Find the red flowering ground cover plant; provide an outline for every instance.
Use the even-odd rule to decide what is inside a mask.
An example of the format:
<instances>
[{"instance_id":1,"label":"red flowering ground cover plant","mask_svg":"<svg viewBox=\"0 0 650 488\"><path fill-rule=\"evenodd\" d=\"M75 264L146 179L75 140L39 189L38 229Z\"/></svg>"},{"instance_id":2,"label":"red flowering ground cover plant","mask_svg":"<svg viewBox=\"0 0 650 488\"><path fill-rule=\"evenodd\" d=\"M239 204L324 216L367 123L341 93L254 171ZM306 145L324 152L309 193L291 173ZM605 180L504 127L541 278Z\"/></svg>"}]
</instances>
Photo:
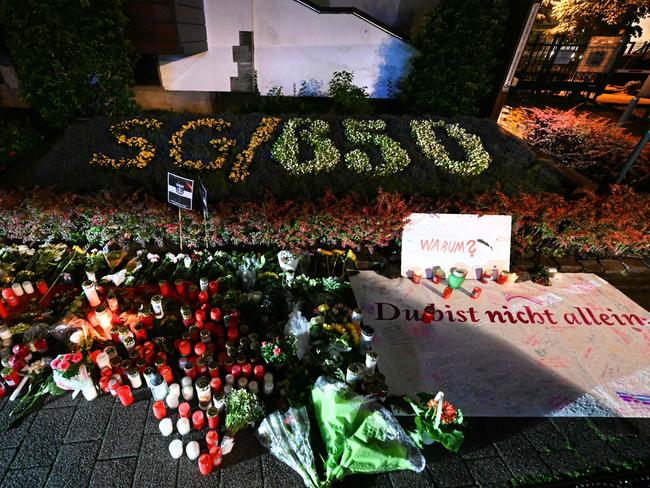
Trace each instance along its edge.
<instances>
[{"instance_id":1,"label":"red flowering ground cover plant","mask_svg":"<svg viewBox=\"0 0 650 488\"><path fill-rule=\"evenodd\" d=\"M328 194L318 202L280 201L270 197L260 202L223 202L213 208L205 225L199 212L183 212L183 243L192 248L208 247L248 247L326 249L338 248L373 251L379 248L397 249L404 220L412 212L430 212L504 214L513 216L512 243L514 255L531 255L542 252L564 252L582 255L650 255L650 195L636 192L627 187L613 186L609 192L568 199L553 193L525 194L509 197L498 191L486 192L461 200L405 199L397 193L379 192L376 198L366 202L351 196L336 198ZM122 247L133 245L166 247L179 245L176 209L139 193L80 195L43 190L26 193L16 190L0 193L0 240L22 243L66 242L72 244L101 247L107 244Z\"/></svg>"},{"instance_id":2,"label":"red flowering ground cover plant","mask_svg":"<svg viewBox=\"0 0 650 488\"><path fill-rule=\"evenodd\" d=\"M561 110L546 107L542 109L538 108L517 109L517 114L525 128L524 136L528 144L542 151L568 167L575 169L598 182L606 185L614 181L637 143L640 139L624 128L616 126L615 122L605 117L598 116L586 111L581 111L577 109ZM650 147L646 147L628 177L628 182L638 188L647 189L650 182Z\"/></svg>"}]
</instances>

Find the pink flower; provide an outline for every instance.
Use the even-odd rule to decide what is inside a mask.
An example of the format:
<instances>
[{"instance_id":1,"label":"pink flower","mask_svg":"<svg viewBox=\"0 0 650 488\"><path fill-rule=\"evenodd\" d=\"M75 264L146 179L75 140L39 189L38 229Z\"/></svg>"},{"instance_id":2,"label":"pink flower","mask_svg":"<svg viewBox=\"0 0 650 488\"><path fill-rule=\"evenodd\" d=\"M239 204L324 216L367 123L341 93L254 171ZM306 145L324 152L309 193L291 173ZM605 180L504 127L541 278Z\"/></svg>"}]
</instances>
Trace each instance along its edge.
<instances>
[{"instance_id":1,"label":"pink flower","mask_svg":"<svg viewBox=\"0 0 650 488\"><path fill-rule=\"evenodd\" d=\"M70 361L66 359L64 359L60 361L58 370L65 371L70 367Z\"/></svg>"},{"instance_id":2,"label":"pink flower","mask_svg":"<svg viewBox=\"0 0 650 488\"><path fill-rule=\"evenodd\" d=\"M276 347L273 349L273 353L275 356L279 356L281 353L282 352L280 348Z\"/></svg>"},{"instance_id":3,"label":"pink flower","mask_svg":"<svg viewBox=\"0 0 650 488\"><path fill-rule=\"evenodd\" d=\"M78 351L77 351L72 354L71 361L76 364L80 363L82 361L83 357L83 355Z\"/></svg>"},{"instance_id":4,"label":"pink flower","mask_svg":"<svg viewBox=\"0 0 650 488\"><path fill-rule=\"evenodd\" d=\"M264 342L263 340L262 345L264 348L267 344L267 342L265 341Z\"/></svg>"},{"instance_id":5,"label":"pink flower","mask_svg":"<svg viewBox=\"0 0 650 488\"><path fill-rule=\"evenodd\" d=\"M68 354L63 355L63 359L69 361L71 360L72 356L72 355L68 353Z\"/></svg>"},{"instance_id":6,"label":"pink flower","mask_svg":"<svg viewBox=\"0 0 650 488\"><path fill-rule=\"evenodd\" d=\"M60 365L60 360L57 358L53 360L50 365L52 368L53 369L59 369Z\"/></svg>"}]
</instances>

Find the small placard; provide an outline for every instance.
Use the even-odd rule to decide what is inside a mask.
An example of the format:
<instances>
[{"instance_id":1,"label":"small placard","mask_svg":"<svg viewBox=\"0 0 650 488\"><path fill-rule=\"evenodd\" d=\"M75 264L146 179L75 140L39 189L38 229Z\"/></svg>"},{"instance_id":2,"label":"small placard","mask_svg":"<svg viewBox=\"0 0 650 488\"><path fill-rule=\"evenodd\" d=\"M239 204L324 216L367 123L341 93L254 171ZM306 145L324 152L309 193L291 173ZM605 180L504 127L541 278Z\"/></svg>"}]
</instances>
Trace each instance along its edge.
<instances>
[{"instance_id":1,"label":"small placard","mask_svg":"<svg viewBox=\"0 0 650 488\"><path fill-rule=\"evenodd\" d=\"M194 181L190 179L184 178L168 172L168 203L184 209L191 210L192 208L193 191Z\"/></svg>"},{"instance_id":2,"label":"small placard","mask_svg":"<svg viewBox=\"0 0 650 488\"><path fill-rule=\"evenodd\" d=\"M445 214L429 214L415 213L410 215L409 221L403 229L402 244L401 271L403 276L411 277L414 271L418 271L428 278L432 277L434 270L440 269L446 277L453 267L468 270L467 279L479 279L482 270L509 270L510 262L511 228L511 216L493 215Z\"/></svg>"}]
</instances>

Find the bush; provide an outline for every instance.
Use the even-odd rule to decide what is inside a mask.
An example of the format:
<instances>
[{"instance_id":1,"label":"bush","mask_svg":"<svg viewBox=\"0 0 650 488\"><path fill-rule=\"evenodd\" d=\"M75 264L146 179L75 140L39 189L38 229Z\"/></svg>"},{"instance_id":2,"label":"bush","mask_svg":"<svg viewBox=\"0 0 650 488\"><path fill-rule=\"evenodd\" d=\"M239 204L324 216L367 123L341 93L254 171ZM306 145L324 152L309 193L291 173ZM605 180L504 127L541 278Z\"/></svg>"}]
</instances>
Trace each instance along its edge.
<instances>
[{"instance_id":1,"label":"bush","mask_svg":"<svg viewBox=\"0 0 650 488\"><path fill-rule=\"evenodd\" d=\"M523 115L523 123L526 128L525 137L530 145L542 151L563 164L582 172L602 184L609 184L614 181L639 140L625 129L617 126L612 120L574 109L568 110L560 110L552 108L529 108L518 111ZM650 147L646 146L631 173L628 174L628 181L636 186L646 185L650 179Z\"/></svg>"},{"instance_id":2,"label":"bush","mask_svg":"<svg viewBox=\"0 0 650 488\"><path fill-rule=\"evenodd\" d=\"M495 90L494 75L499 62L500 51L504 42L507 8L504 0L446 0L429 13L414 40L414 45L420 52L413 58L411 71L400 85L400 97L414 113L432 113L450 116L457 115L476 115L481 105Z\"/></svg>"},{"instance_id":3,"label":"bush","mask_svg":"<svg viewBox=\"0 0 650 488\"><path fill-rule=\"evenodd\" d=\"M78 118L100 114L116 115L131 111L134 105L131 87L133 77L130 56L130 47L126 30L126 17L122 14L122 0L94 0L62 1L36 0L27 2L23 0L0 0L0 12L8 46L20 80L21 95L31 106L38 110L45 121L53 127L63 127Z\"/></svg>"},{"instance_id":4,"label":"bush","mask_svg":"<svg viewBox=\"0 0 650 488\"><path fill-rule=\"evenodd\" d=\"M4 116L0 118L0 170L13 163L23 160L28 154L39 146L44 141L45 137L34 125L27 116L20 116L12 117Z\"/></svg>"},{"instance_id":5,"label":"bush","mask_svg":"<svg viewBox=\"0 0 650 488\"><path fill-rule=\"evenodd\" d=\"M335 113L342 114L366 114L371 112L371 107L368 98L368 94L365 87L359 87L353 84L353 73L344 71L339 72L335 72L329 84L329 95L333 101L333 109Z\"/></svg>"},{"instance_id":6,"label":"bush","mask_svg":"<svg viewBox=\"0 0 650 488\"><path fill-rule=\"evenodd\" d=\"M110 131L111 123L107 118L100 117L70 126L59 141L44 158L28 166L10 171L4 185L43 186L52 185L62 190L88 192L127 186L146 189L149 194L166 201L167 171L196 179L200 177L208 190L210 199L219 202L233 198L248 199L264 199L269 192L277 198L305 198L317 199L328 193L344 195L354 192L365 198L372 198L379 188L408 195L426 194L463 196L500 187L509 196L520 192L559 191L563 190L556 175L537 160L532 152L522 143L502 133L493 122L465 117L456 121L468 132L479 137L492 160L487 170L475 176L459 176L442 169L423 155L411 132L411 118L390 116L381 117L386 124L385 134L399 143L412 161L405 169L392 175L375 176L375 172L358 172L347 167L343 156L357 149L366 150L373 168L380 168L384 157L378 147L371 143L353 144L346 139L342 117L317 115L313 119L321 119L329 125L328 137L340 153L340 161L333 171L293 176L271 157L271 149L279 139L289 118L284 116L269 141L260 145L252 156L250 175L244 183L231 183L228 177L237 154L247 147L262 118L259 114L225 118L232 126L220 132L204 127L187 133L183 139L182 154L183 159L213 161L219 154L210 140L225 137L236 140L237 144L226 156L226 164L219 170L198 172L177 167L169 156L171 136L188 121L198 118L187 114L164 113L159 115L147 114L145 118L155 118L163 124L161 130L152 130L139 126L127 133L128 138L144 137L155 146L155 157L144 169L99 167L88 164L94 153L102 153L114 158L133 158L139 150L118 144ZM436 134L448 149L453 160L465 160L465 151L440 128L436 128ZM299 142L298 161L303 163L314 158L314 152L308 144Z\"/></svg>"}]
</instances>

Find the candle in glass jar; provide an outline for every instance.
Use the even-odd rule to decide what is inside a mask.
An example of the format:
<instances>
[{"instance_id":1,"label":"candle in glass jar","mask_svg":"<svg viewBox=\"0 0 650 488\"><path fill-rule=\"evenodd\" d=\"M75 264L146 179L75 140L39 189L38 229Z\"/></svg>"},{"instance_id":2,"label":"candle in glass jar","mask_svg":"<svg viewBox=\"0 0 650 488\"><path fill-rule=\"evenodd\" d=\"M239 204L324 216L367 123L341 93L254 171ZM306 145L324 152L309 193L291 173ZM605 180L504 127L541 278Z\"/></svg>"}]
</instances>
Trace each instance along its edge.
<instances>
[{"instance_id":1,"label":"candle in glass jar","mask_svg":"<svg viewBox=\"0 0 650 488\"><path fill-rule=\"evenodd\" d=\"M208 285L208 290L210 294L210 295L214 295L218 293L219 285L218 281L216 280L212 280L214 281L210 281Z\"/></svg>"},{"instance_id":2,"label":"candle in glass jar","mask_svg":"<svg viewBox=\"0 0 650 488\"><path fill-rule=\"evenodd\" d=\"M208 409L212 398L212 394L210 386L210 380L206 377L201 377L197 379L195 386L200 407L204 410Z\"/></svg>"},{"instance_id":3,"label":"candle in glass jar","mask_svg":"<svg viewBox=\"0 0 650 488\"><path fill-rule=\"evenodd\" d=\"M31 282L30 281L26 281L22 283L22 287L24 290L26 294L30 295L34 293L35 291Z\"/></svg>"},{"instance_id":4,"label":"candle in glass jar","mask_svg":"<svg viewBox=\"0 0 650 488\"><path fill-rule=\"evenodd\" d=\"M235 381L235 376L232 374L227 374L225 378L227 386L228 385L234 385Z\"/></svg>"},{"instance_id":5,"label":"candle in glass jar","mask_svg":"<svg viewBox=\"0 0 650 488\"><path fill-rule=\"evenodd\" d=\"M178 383L174 383L170 385L169 386L169 394L179 397L180 397L181 393L180 385Z\"/></svg>"},{"instance_id":6,"label":"candle in glass jar","mask_svg":"<svg viewBox=\"0 0 650 488\"><path fill-rule=\"evenodd\" d=\"M256 365L254 368L253 373L255 377L256 381L260 382L263 381L263 380L265 373L263 365Z\"/></svg>"},{"instance_id":7,"label":"candle in glass jar","mask_svg":"<svg viewBox=\"0 0 650 488\"><path fill-rule=\"evenodd\" d=\"M207 277L201 277L199 283L201 292L202 291L208 291L209 287L209 281Z\"/></svg>"},{"instance_id":8,"label":"candle in glass jar","mask_svg":"<svg viewBox=\"0 0 650 488\"><path fill-rule=\"evenodd\" d=\"M161 420L165 418L166 416L166 407L164 402L160 400L158 400L153 402L152 407L153 412L156 419Z\"/></svg>"},{"instance_id":9,"label":"candle in glass jar","mask_svg":"<svg viewBox=\"0 0 650 488\"><path fill-rule=\"evenodd\" d=\"M233 386L234 385L228 384L224 386L223 391L223 392L225 396L229 395L232 392Z\"/></svg>"},{"instance_id":10,"label":"candle in glass jar","mask_svg":"<svg viewBox=\"0 0 650 488\"><path fill-rule=\"evenodd\" d=\"M431 279L434 284L438 284L441 282L443 274L441 270L437 269L435 270L434 270L432 275L432 279Z\"/></svg>"},{"instance_id":11,"label":"candle in glass jar","mask_svg":"<svg viewBox=\"0 0 650 488\"><path fill-rule=\"evenodd\" d=\"M162 302L163 298L162 295L157 295L151 298L151 303L152 309L154 313L154 317L158 319L162 318L164 315L163 307L162 306Z\"/></svg>"},{"instance_id":12,"label":"candle in glass jar","mask_svg":"<svg viewBox=\"0 0 650 488\"><path fill-rule=\"evenodd\" d=\"M184 400L189 401L191 401L194 397L194 389L190 386L186 386L182 388L182 393Z\"/></svg>"},{"instance_id":13,"label":"candle in glass jar","mask_svg":"<svg viewBox=\"0 0 650 488\"><path fill-rule=\"evenodd\" d=\"M184 281L181 279L176 279L174 283L177 294L181 295L182 297L184 294Z\"/></svg>"},{"instance_id":14,"label":"candle in glass jar","mask_svg":"<svg viewBox=\"0 0 650 488\"><path fill-rule=\"evenodd\" d=\"M221 318L221 311L219 308L215 307L210 310L210 316L212 321L218 322Z\"/></svg>"},{"instance_id":15,"label":"candle in glass jar","mask_svg":"<svg viewBox=\"0 0 650 488\"><path fill-rule=\"evenodd\" d=\"M97 307L101 302L97 293L96 287L94 282L90 281L86 281L82 283L82 287L88 301L91 307Z\"/></svg>"},{"instance_id":16,"label":"candle in glass jar","mask_svg":"<svg viewBox=\"0 0 650 488\"><path fill-rule=\"evenodd\" d=\"M213 471L214 463L212 457L209 453L204 453L199 456L198 460L199 470L202 475L205 476L209 475Z\"/></svg>"},{"instance_id":17,"label":"candle in glass jar","mask_svg":"<svg viewBox=\"0 0 650 488\"><path fill-rule=\"evenodd\" d=\"M199 303L203 304L207 303L209 299L209 295L207 291L201 291L198 295Z\"/></svg>"},{"instance_id":18,"label":"candle in glass jar","mask_svg":"<svg viewBox=\"0 0 650 488\"><path fill-rule=\"evenodd\" d=\"M100 326L103 330L106 337L107 337L111 334L112 324L112 313L105 306L101 305L95 309L95 315L98 321Z\"/></svg>"},{"instance_id":19,"label":"candle in glass jar","mask_svg":"<svg viewBox=\"0 0 650 488\"><path fill-rule=\"evenodd\" d=\"M134 367L128 369L127 374L129 380L133 388L136 389L140 388L142 386L142 382L140 373L138 369Z\"/></svg>"},{"instance_id":20,"label":"candle in glass jar","mask_svg":"<svg viewBox=\"0 0 650 488\"><path fill-rule=\"evenodd\" d=\"M183 387L190 386L191 388L192 384L192 379L189 377L186 376L181 379L181 386Z\"/></svg>"},{"instance_id":21,"label":"candle in glass jar","mask_svg":"<svg viewBox=\"0 0 650 488\"><path fill-rule=\"evenodd\" d=\"M365 363L366 371L369 373L374 373L376 366L378 358L378 354L374 351L368 351L365 358Z\"/></svg>"},{"instance_id":22,"label":"candle in glass jar","mask_svg":"<svg viewBox=\"0 0 650 488\"><path fill-rule=\"evenodd\" d=\"M214 445L218 445L219 441L219 437L217 432L214 430L209 430L206 434L206 442L208 449L212 448Z\"/></svg>"},{"instance_id":23,"label":"candle in glass jar","mask_svg":"<svg viewBox=\"0 0 650 488\"><path fill-rule=\"evenodd\" d=\"M241 375L242 371L242 367L238 364L234 364L231 369L231 374L235 380L239 379L239 378Z\"/></svg>"},{"instance_id":24,"label":"candle in glass jar","mask_svg":"<svg viewBox=\"0 0 650 488\"><path fill-rule=\"evenodd\" d=\"M179 396L169 393L167 396L165 401L167 405L170 409L177 409L179 405Z\"/></svg>"},{"instance_id":25,"label":"candle in glass jar","mask_svg":"<svg viewBox=\"0 0 650 488\"><path fill-rule=\"evenodd\" d=\"M244 377L242 377L238 379L237 383L237 387L240 389L246 389L248 384L248 380Z\"/></svg>"},{"instance_id":26,"label":"candle in glass jar","mask_svg":"<svg viewBox=\"0 0 650 488\"><path fill-rule=\"evenodd\" d=\"M413 282L413 283L418 284L420 283L422 276L423 275L421 270L413 270L412 273L411 278Z\"/></svg>"},{"instance_id":27,"label":"candle in glass jar","mask_svg":"<svg viewBox=\"0 0 650 488\"><path fill-rule=\"evenodd\" d=\"M259 387L257 382L255 381L250 381L252 382L248 383L248 388L250 392L250 393L257 394L258 394L259 390Z\"/></svg>"},{"instance_id":28,"label":"candle in glass jar","mask_svg":"<svg viewBox=\"0 0 650 488\"><path fill-rule=\"evenodd\" d=\"M24 291L21 284L19 283L13 283L11 286L11 288L15 295L18 297L22 296L24 293Z\"/></svg>"},{"instance_id":29,"label":"candle in glass jar","mask_svg":"<svg viewBox=\"0 0 650 488\"><path fill-rule=\"evenodd\" d=\"M134 400L132 395L130 385L122 385L118 387L116 392L119 399L123 406L130 406Z\"/></svg>"},{"instance_id":30,"label":"candle in glass jar","mask_svg":"<svg viewBox=\"0 0 650 488\"><path fill-rule=\"evenodd\" d=\"M154 400L164 400L168 393L168 387L162 376L160 374L156 374L151 380L152 393Z\"/></svg>"},{"instance_id":31,"label":"candle in glass jar","mask_svg":"<svg viewBox=\"0 0 650 488\"><path fill-rule=\"evenodd\" d=\"M224 411L225 407L225 404L224 393L217 393L213 395L213 404L216 409L220 412Z\"/></svg>"},{"instance_id":32,"label":"candle in glass jar","mask_svg":"<svg viewBox=\"0 0 650 488\"><path fill-rule=\"evenodd\" d=\"M221 387L222 385L221 380L219 377L215 377L210 379L210 386L213 393L217 393L217 392L221 391Z\"/></svg>"},{"instance_id":33,"label":"candle in glass jar","mask_svg":"<svg viewBox=\"0 0 650 488\"><path fill-rule=\"evenodd\" d=\"M246 378L249 379L251 375L252 369L252 368L251 364L247 363L246 363L241 366L242 375Z\"/></svg>"},{"instance_id":34,"label":"candle in glass jar","mask_svg":"<svg viewBox=\"0 0 650 488\"><path fill-rule=\"evenodd\" d=\"M5 367L0 373L0 374L7 384L8 386L13 387L17 386L20 382L20 378L16 371L15 371L10 367Z\"/></svg>"},{"instance_id":35,"label":"candle in glass jar","mask_svg":"<svg viewBox=\"0 0 650 488\"><path fill-rule=\"evenodd\" d=\"M480 287L474 287L474 288L471 294L471 298L474 299L478 299L481 294L482 290Z\"/></svg>"},{"instance_id":36,"label":"candle in glass jar","mask_svg":"<svg viewBox=\"0 0 650 488\"><path fill-rule=\"evenodd\" d=\"M196 286L191 284L188 288L188 299L193 302L197 300L198 291Z\"/></svg>"},{"instance_id":37,"label":"candle in glass jar","mask_svg":"<svg viewBox=\"0 0 650 488\"><path fill-rule=\"evenodd\" d=\"M265 382L263 387L264 395L268 396L272 394L274 387L274 383L272 382Z\"/></svg>"},{"instance_id":38,"label":"candle in glass jar","mask_svg":"<svg viewBox=\"0 0 650 488\"><path fill-rule=\"evenodd\" d=\"M443 291L443 295L442 296L444 300L449 299L453 291L451 287L447 286Z\"/></svg>"},{"instance_id":39,"label":"candle in glass jar","mask_svg":"<svg viewBox=\"0 0 650 488\"><path fill-rule=\"evenodd\" d=\"M497 284L501 285L505 284L508 280L508 278L509 272L505 270L501 270L498 275L496 280Z\"/></svg>"},{"instance_id":40,"label":"candle in glass jar","mask_svg":"<svg viewBox=\"0 0 650 488\"><path fill-rule=\"evenodd\" d=\"M162 367L161 367L159 371L166 383L169 385L173 383L173 377L171 367L170 367L166 365Z\"/></svg>"},{"instance_id":41,"label":"candle in glass jar","mask_svg":"<svg viewBox=\"0 0 650 488\"><path fill-rule=\"evenodd\" d=\"M206 318L206 313L205 311L201 309L197 309L194 314L196 322L205 322Z\"/></svg>"},{"instance_id":42,"label":"candle in glass jar","mask_svg":"<svg viewBox=\"0 0 650 488\"><path fill-rule=\"evenodd\" d=\"M164 418L160 421L159 425L159 428L162 435L166 437L172 434L173 430L173 423L171 419L169 418Z\"/></svg>"}]
</instances>

